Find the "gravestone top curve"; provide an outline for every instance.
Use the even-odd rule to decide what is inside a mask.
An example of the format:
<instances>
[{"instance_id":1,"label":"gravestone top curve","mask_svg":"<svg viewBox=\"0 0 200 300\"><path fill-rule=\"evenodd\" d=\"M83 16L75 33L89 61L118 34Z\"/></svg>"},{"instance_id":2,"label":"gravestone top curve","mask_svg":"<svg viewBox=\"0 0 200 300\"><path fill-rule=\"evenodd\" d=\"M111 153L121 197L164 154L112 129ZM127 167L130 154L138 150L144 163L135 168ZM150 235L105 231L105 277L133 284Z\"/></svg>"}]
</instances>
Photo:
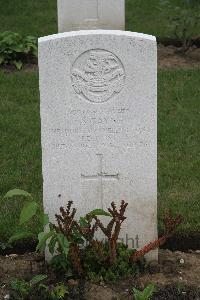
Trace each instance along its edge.
<instances>
[{"instance_id":1,"label":"gravestone top curve","mask_svg":"<svg viewBox=\"0 0 200 300\"><path fill-rule=\"evenodd\" d=\"M142 33L126 31L118 30L105 30L100 29L96 30L87 30L73 31L55 34L50 35L42 37L41 37L38 39L39 43L56 39L60 39L70 37L83 36L88 35L86 36L95 35L106 35L123 36L128 37L145 39L149 40L156 41L156 37L154 36Z\"/></svg>"}]
</instances>

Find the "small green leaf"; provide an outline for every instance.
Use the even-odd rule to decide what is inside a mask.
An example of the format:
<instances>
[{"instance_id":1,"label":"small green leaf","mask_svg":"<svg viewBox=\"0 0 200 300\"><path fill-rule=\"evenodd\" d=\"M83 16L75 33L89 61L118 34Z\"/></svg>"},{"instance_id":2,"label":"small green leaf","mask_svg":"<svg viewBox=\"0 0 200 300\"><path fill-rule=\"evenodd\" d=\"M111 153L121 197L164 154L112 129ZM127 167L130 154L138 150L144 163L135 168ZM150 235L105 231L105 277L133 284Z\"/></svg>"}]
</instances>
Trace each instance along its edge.
<instances>
[{"instance_id":1,"label":"small green leaf","mask_svg":"<svg viewBox=\"0 0 200 300\"><path fill-rule=\"evenodd\" d=\"M144 289L143 293L144 299L148 299L147 300L152 296L155 289L155 285L153 284L148 284L148 286Z\"/></svg>"},{"instance_id":2,"label":"small green leaf","mask_svg":"<svg viewBox=\"0 0 200 300\"><path fill-rule=\"evenodd\" d=\"M20 61L12 60L14 61L12 61L14 65L15 65L18 70L21 70L23 63Z\"/></svg>"},{"instance_id":3,"label":"small green leaf","mask_svg":"<svg viewBox=\"0 0 200 300\"><path fill-rule=\"evenodd\" d=\"M64 299L65 295L68 294L69 294L69 292L68 287L63 284L57 284L55 288L52 290L51 295L53 299Z\"/></svg>"},{"instance_id":4,"label":"small green leaf","mask_svg":"<svg viewBox=\"0 0 200 300\"><path fill-rule=\"evenodd\" d=\"M82 234L76 229L74 229L73 232L73 241L77 244L83 244L84 243L84 239L82 238ZM84 227L83 227L81 228L86 228Z\"/></svg>"},{"instance_id":5,"label":"small green leaf","mask_svg":"<svg viewBox=\"0 0 200 300\"><path fill-rule=\"evenodd\" d=\"M30 282L31 285L35 285L44 280L49 276L45 275L41 275L43 274L39 275L38 275L32 278L32 280Z\"/></svg>"},{"instance_id":6,"label":"small green leaf","mask_svg":"<svg viewBox=\"0 0 200 300\"><path fill-rule=\"evenodd\" d=\"M55 235L55 237L53 236L50 241L48 245L49 251L51 254L52 256L54 254L55 250L55 245L56 247L57 239Z\"/></svg>"},{"instance_id":7,"label":"small green leaf","mask_svg":"<svg viewBox=\"0 0 200 300\"><path fill-rule=\"evenodd\" d=\"M13 235L9 238L8 243L11 244L16 241L19 240L31 237L32 237L36 236L31 232L21 232L17 233Z\"/></svg>"},{"instance_id":8,"label":"small green leaf","mask_svg":"<svg viewBox=\"0 0 200 300\"><path fill-rule=\"evenodd\" d=\"M2 55L0 55L0 65L4 63L5 61L5 57Z\"/></svg>"},{"instance_id":9,"label":"small green leaf","mask_svg":"<svg viewBox=\"0 0 200 300\"><path fill-rule=\"evenodd\" d=\"M143 300L142 297L142 292L138 290L135 288L133 288L133 292L135 299L136 300Z\"/></svg>"},{"instance_id":10,"label":"small green leaf","mask_svg":"<svg viewBox=\"0 0 200 300\"><path fill-rule=\"evenodd\" d=\"M45 225L49 224L49 218L48 214L43 214L42 218L43 226L47 226Z\"/></svg>"},{"instance_id":11,"label":"small green leaf","mask_svg":"<svg viewBox=\"0 0 200 300\"><path fill-rule=\"evenodd\" d=\"M84 217L80 217L79 223L82 228L88 227L88 225L89 225L87 221Z\"/></svg>"},{"instance_id":12,"label":"small green leaf","mask_svg":"<svg viewBox=\"0 0 200 300\"><path fill-rule=\"evenodd\" d=\"M22 44L16 44L11 46L10 45L10 49L14 51L15 52L21 53L19 52L23 53L24 51L23 52L24 48Z\"/></svg>"},{"instance_id":13,"label":"small green leaf","mask_svg":"<svg viewBox=\"0 0 200 300\"><path fill-rule=\"evenodd\" d=\"M38 57L38 49L34 49L33 51L33 55L36 57Z\"/></svg>"},{"instance_id":14,"label":"small green leaf","mask_svg":"<svg viewBox=\"0 0 200 300\"><path fill-rule=\"evenodd\" d=\"M26 222L30 220L36 213L38 206L38 204L34 201L30 202L25 203L23 208L22 209L20 216L20 225L21 225Z\"/></svg>"},{"instance_id":15,"label":"small green leaf","mask_svg":"<svg viewBox=\"0 0 200 300\"><path fill-rule=\"evenodd\" d=\"M32 198L31 194L23 190L19 189L13 189L9 191L8 191L4 197L5 198L10 198L16 196L21 196L28 197Z\"/></svg>"},{"instance_id":16,"label":"small green leaf","mask_svg":"<svg viewBox=\"0 0 200 300\"><path fill-rule=\"evenodd\" d=\"M57 239L59 244L62 251L65 255L67 258L69 251L69 246L70 244L66 237L62 234L56 234Z\"/></svg>"},{"instance_id":17,"label":"small green leaf","mask_svg":"<svg viewBox=\"0 0 200 300\"><path fill-rule=\"evenodd\" d=\"M155 286L154 284L150 284L142 291L140 291L135 288L133 288L133 290L134 296L136 300L149 300L150 298L153 294L155 290Z\"/></svg>"},{"instance_id":18,"label":"small green leaf","mask_svg":"<svg viewBox=\"0 0 200 300\"><path fill-rule=\"evenodd\" d=\"M11 288L17 292L18 293L19 291L24 294L23 295L24 297L28 295L30 291L30 287L29 283L22 279L15 279L11 281ZM21 298L16 298L19 300L23 299L20 297Z\"/></svg>"},{"instance_id":19,"label":"small green leaf","mask_svg":"<svg viewBox=\"0 0 200 300\"><path fill-rule=\"evenodd\" d=\"M36 252L37 251L43 252L44 251L46 247L46 243L49 238L55 234L53 230L52 230L48 232L42 232L38 234L38 244L36 248Z\"/></svg>"},{"instance_id":20,"label":"small green leaf","mask_svg":"<svg viewBox=\"0 0 200 300\"><path fill-rule=\"evenodd\" d=\"M102 209L96 209L94 210L89 213L91 215L93 215L98 216L96 215L103 216L107 216L111 217L111 214L107 212Z\"/></svg>"}]
</instances>

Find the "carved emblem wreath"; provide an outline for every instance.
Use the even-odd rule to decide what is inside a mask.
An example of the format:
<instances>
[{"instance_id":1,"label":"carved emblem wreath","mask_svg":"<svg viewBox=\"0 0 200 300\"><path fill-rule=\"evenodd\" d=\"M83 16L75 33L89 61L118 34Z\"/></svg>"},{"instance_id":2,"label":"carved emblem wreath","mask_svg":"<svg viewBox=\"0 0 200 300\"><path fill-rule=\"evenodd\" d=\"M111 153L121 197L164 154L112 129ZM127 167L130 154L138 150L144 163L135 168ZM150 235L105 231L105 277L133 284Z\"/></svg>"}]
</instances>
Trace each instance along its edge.
<instances>
[{"instance_id":1,"label":"carved emblem wreath","mask_svg":"<svg viewBox=\"0 0 200 300\"><path fill-rule=\"evenodd\" d=\"M76 93L81 97L92 102L97 103L101 103L105 102L112 97L115 93L119 93L122 89L124 85L125 79L125 71L123 66L120 60L112 53L105 50L98 49L87 51L80 55L76 60L72 68L71 77L72 81L72 85Z\"/></svg>"}]
</instances>

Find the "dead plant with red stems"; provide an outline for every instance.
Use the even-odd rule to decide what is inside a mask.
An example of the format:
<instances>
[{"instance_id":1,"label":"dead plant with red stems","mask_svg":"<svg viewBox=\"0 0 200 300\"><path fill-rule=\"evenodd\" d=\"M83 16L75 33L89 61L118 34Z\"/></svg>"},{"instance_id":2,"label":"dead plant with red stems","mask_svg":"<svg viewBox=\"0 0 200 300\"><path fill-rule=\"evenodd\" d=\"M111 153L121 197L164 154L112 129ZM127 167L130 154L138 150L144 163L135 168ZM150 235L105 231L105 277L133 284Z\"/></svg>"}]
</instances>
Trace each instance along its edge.
<instances>
[{"instance_id":1,"label":"dead plant with red stems","mask_svg":"<svg viewBox=\"0 0 200 300\"><path fill-rule=\"evenodd\" d=\"M183 220L181 215L179 215L173 216L172 212L169 210L170 211L166 212L163 218L164 228L165 228L164 233L164 235L158 239L152 242L145 246L140 250L135 252L131 255L130 260L131 262L135 262L149 252L163 245L167 240L167 239L171 237L177 227L181 224L182 220Z\"/></svg>"},{"instance_id":2,"label":"dead plant with red stems","mask_svg":"<svg viewBox=\"0 0 200 300\"><path fill-rule=\"evenodd\" d=\"M98 222L98 225L104 234L108 239L109 250L110 256L109 261L110 259L110 264L114 264L116 262L117 254L117 242L121 228L122 223L123 223L126 218L124 215L127 207L128 203L126 203L122 199L119 211L117 210L116 205L113 201L111 204L111 208L108 208L108 212L111 214L112 218L111 220L105 228L101 221L100 222L96 216L92 217Z\"/></svg>"}]
</instances>

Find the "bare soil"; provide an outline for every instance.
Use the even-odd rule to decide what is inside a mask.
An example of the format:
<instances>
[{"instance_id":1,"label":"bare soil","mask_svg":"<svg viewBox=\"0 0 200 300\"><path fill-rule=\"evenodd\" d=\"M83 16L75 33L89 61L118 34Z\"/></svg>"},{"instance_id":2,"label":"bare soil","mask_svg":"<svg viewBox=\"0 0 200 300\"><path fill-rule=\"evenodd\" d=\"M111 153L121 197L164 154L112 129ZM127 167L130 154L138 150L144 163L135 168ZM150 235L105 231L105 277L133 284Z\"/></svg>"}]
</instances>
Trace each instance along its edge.
<instances>
[{"instance_id":1,"label":"bare soil","mask_svg":"<svg viewBox=\"0 0 200 300\"><path fill-rule=\"evenodd\" d=\"M45 266L44 257L45 256L34 253L30 253L22 255L13 254L4 256L0 256L0 300L3 300L5 295L9 294L9 285L11 281L15 278L26 279L24 280L29 280L34 276L40 274L44 274Z\"/></svg>"},{"instance_id":2,"label":"bare soil","mask_svg":"<svg viewBox=\"0 0 200 300\"><path fill-rule=\"evenodd\" d=\"M183 299L184 300L200 300L200 251L190 251L189 253L179 252L181 251L172 252L168 250L159 250L159 262L154 261L147 264L143 274L142 274L136 278L129 278L116 283L107 285L102 283L98 285L87 282L85 285L84 297L78 298L76 297L72 299L101 300L133 300L132 290L133 286L142 290L151 282L155 283L156 287L156 292L152 298L152 300L166 299L175 300ZM44 257L34 253L29 254L21 255L12 254L8 256L0 256L0 300L3 300L5 295L9 294L9 285L12 279L18 277L29 281L34 275L40 274L44 274L46 270L45 266Z\"/></svg>"},{"instance_id":3,"label":"bare soil","mask_svg":"<svg viewBox=\"0 0 200 300\"><path fill-rule=\"evenodd\" d=\"M181 51L181 48L178 48L174 46L164 46L160 44L158 46L158 67L159 69L168 68L199 68L200 66L200 49L195 46L192 47L186 52L185 53Z\"/></svg>"}]
</instances>

